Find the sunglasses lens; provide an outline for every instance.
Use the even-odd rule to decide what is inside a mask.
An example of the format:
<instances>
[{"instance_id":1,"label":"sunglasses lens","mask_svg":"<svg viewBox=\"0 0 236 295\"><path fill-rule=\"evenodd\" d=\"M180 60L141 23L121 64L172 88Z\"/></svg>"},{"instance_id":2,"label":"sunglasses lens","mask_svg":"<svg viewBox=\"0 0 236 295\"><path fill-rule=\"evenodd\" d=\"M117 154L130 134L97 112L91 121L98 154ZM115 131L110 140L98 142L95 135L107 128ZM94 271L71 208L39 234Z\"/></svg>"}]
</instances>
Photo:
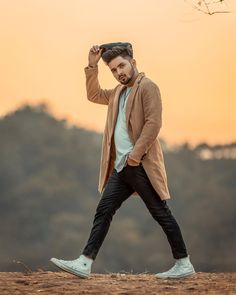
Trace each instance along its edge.
<instances>
[{"instance_id":1,"label":"sunglasses lens","mask_svg":"<svg viewBox=\"0 0 236 295\"><path fill-rule=\"evenodd\" d=\"M102 48L104 52L105 51L111 49L117 46L126 47L131 47L132 49L132 45L130 43L126 42L116 42L114 43L109 43L100 45L100 48Z\"/></svg>"},{"instance_id":2,"label":"sunglasses lens","mask_svg":"<svg viewBox=\"0 0 236 295\"><path fill-rule=\"evenodd\" d=\"M115 47L120 46L118 47L123 47L127 48L128 54L132 57L133 57L133 53L132 46L130 43L126 42L116 42L114 43L109 43L100 45L99 47L103 49L102 50L101 54L103 54L108 50L110 50L114 48Z\"/></svg>"}]
</instances>

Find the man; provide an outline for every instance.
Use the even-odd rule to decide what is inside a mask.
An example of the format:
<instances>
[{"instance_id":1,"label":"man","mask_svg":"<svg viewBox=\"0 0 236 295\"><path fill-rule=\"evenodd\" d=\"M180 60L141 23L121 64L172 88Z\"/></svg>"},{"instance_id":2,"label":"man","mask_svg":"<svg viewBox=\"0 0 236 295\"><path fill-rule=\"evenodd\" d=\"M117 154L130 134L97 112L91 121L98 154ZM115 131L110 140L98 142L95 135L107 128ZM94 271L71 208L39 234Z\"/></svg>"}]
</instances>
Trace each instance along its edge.
<instances>
[{"instance_id":1,"label":"man","mask_svg":"<svg viewBox=\"0 0 236 295\"><path fill-rule=\"evenodd\" d=\"M160 92L158 86L143 73L138 71L131 44L119 42L93 46L89 51L88 64L85 68L87 97L92 102L108 106L106 124L103 138L98 189L102 196L97 207L92 229L86 245L78 259L68 261L52 258L51 261L59 267L80 277L87 278L91 272L91 267L104 240L115 212L120 208L121 204L133 194L141 197L153 218L159 223L167 237L173 256L176 262L170 270L154 275L159 278L178 278L187 276L196 273L191 262L178 224L165 201L171 198L168 189L163 155L158 137L162 122L162 105ZM119 84L113 89L101 89L98 79L98 63L101 57Z\"/></svg>"}]
</instances>

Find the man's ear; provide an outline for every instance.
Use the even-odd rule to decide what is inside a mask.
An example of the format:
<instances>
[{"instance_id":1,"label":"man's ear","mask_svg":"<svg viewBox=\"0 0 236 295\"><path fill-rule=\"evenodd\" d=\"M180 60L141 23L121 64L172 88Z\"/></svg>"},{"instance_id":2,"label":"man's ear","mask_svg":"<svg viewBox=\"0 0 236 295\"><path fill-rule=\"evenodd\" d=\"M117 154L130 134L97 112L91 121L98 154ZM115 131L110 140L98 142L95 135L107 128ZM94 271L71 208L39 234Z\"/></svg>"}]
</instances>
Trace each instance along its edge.
<instances>
[{"instance_id":1,"label":"man's ear","mask_svg":"<svg viewBox=\"0 0 236 295\"><path fill-rule=\"evenodd\" d=\"M130 61L132 65L136 66L136 61L133 57Z\"/></svg>"}]
</instances>

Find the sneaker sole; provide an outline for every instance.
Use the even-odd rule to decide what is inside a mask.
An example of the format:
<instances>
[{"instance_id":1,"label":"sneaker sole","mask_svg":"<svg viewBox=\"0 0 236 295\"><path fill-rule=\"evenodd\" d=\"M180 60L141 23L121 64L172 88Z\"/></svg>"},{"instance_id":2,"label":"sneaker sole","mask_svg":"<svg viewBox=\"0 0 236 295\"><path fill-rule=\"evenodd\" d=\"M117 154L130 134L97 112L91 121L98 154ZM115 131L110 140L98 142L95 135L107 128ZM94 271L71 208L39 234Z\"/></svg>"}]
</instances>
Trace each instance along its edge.
<instances>
[{"instance_id":1,"label":"sneaker sole","mask_svg":"<svg viewBox=\"0 0 236 295\"><path fill-rule=\"evenodd\" d=\"M195 271L191 271L191 272L176 276L169 276L163 277L156 275L155 276L155 277L163 279L171 278L175 279L173 278L180 278L195 274L197 273Z\"/></svg>"},{"instance_id":2,"label":"sneaker sole","mask_svg":"<svg viewBox=\"0 0 236 295\"><path fill-rule=\"evenodd\" d=\"M81 278L88 278L89 275L86 274L75 270L70 268L69 268L62 263L58 261L57 261L52 258L53 259L50 259L51 262L59 268L65 271L75 275Z\"/></svg>"}]
</instances>

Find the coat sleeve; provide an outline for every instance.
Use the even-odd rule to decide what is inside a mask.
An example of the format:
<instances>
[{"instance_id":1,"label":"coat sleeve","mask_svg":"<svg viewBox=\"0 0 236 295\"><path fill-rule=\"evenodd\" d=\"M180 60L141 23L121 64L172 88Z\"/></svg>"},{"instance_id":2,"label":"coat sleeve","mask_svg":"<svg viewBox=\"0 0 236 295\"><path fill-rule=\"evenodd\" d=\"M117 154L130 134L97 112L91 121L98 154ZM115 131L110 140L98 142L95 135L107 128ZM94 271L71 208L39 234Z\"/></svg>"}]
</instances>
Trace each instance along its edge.
<instances>
[{"instance_id":1,"label":"coat sleeve","mask_svg":"<svg viewBox=\"0 0 236 295\"><path fill-rule=\"evenodd\" d=\"M135 143L134 147L129 156L130 158L139 163L143 158L148 151L151 146L154 142L158 135L162 124L162 105L161 96L159 88L155 83L151 81L151 82L146 84L141 91L142 91L142 99L143 107L145 122L139 137Z\"/></svg>"},{"instance_id":2,"label":"coat sleeve","mask_svg":"<svg viewBox=\"0 0 236 295\"><path fill-rule=\"evenodd\" d=\"M109 103L109 99L114 89L101 89L98 79L98 66L97 66L93 68L87 66L87 67L84 68L86 79L86 83L87 99L92 102L95 103L99 104L108 105Z\"/></svg>"}]
</instances>

